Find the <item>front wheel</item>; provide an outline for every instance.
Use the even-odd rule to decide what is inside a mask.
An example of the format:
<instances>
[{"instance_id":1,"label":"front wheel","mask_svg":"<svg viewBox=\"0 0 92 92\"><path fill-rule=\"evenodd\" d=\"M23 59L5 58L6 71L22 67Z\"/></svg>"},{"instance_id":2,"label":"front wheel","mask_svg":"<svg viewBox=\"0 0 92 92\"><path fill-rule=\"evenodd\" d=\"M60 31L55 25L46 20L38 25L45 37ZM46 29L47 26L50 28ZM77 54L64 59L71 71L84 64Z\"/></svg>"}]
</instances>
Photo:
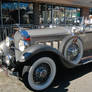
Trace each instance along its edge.
<instances>
[{"instance_id":1,"label":"front wheel","mask_svg":"<svg viewBox=\"0 0 92 92\"><path fill-rule=\"evenodd\" d=\"M52 58L48 57L42 57L34 61L34 63L29 67L28 71L28 75L27 80L29 85L33 90L40 91L45 89L50 86L54 79L56 74L56 66L55 62Z\"/></svg>"}]
</instances>

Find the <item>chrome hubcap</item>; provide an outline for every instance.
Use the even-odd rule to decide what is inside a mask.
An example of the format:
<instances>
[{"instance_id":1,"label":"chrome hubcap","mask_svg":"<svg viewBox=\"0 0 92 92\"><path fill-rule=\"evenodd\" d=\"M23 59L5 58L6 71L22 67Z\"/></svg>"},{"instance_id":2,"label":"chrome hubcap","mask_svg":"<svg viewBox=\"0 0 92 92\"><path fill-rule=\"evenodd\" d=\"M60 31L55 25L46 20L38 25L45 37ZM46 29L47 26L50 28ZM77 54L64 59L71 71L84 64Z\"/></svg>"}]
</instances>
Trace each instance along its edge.
<instances>
[{"instance_id":1,"label":"chrome hubcap","mask_svg":"<svg viewBox=\"0 0 92 92\"><path fill-rule=\"evenodd\" d=\"M51 70L49 65L45 63L41 64L35 69L33 76L33 80L38 83L41 84L45 82L46 82L46 81L48 78L50 74Z\"/></svg>"},{"instance_id":2,"label":"chrome hubcap","mask_svg":"<svg viewBox=\"0 0 92 92\"><path fill-rule=\"evenodd\" d=\"M42 67L39 67L35 72L35 73L37 76L37 77L41 78L45 78L47 74L47 70Z\"/></svg>"},{"instance_id":3,"label":"chrome hubcap","mask_svg":"<svg viewBox=\"0 0 92 92\"><path fill-rule=\"evenodd\" d=\"M79 48L77 44L74 44L70 45L67 51L68 58L69 60L73 60L78 56L80 52Z\"/></svg>"}]
</instances>

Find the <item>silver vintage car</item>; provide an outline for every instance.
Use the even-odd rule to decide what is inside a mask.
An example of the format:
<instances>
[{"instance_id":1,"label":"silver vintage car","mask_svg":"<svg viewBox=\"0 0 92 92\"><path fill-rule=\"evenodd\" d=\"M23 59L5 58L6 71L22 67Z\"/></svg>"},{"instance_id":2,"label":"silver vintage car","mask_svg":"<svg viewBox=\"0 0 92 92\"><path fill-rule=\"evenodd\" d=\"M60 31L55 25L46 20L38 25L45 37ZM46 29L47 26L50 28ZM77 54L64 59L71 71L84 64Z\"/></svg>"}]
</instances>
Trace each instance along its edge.
<instances>
[{"instance_id":1,"label":"silver vintage car","mask_svg":"<svg viewBox=\"0 0 92 92\"><path fill-rule=\"evenodd\" d=\"M24 28L18 27L18 31L14 34L14 37L6 37L6 39L0 43L0 64L4 65L5 66L10 70L15 69L15 71L19 73L19 77L21 77L29 86L32 90L41 91L49 87L55 78L57 69L60 64L60 63L66 68L73 68L87 63L92 62L92 59L91 54L84 53L87 52L89 49L91 52L92 46L92 39L91 41L92 32L91 25L88 25L88 26L84 24L84 18L83 18L80 25L79 26L67 27L66 26L62 27L51 28L41 29L32 29L34 30L27 29L25 30Z\"/></svg>"}]
</instances>

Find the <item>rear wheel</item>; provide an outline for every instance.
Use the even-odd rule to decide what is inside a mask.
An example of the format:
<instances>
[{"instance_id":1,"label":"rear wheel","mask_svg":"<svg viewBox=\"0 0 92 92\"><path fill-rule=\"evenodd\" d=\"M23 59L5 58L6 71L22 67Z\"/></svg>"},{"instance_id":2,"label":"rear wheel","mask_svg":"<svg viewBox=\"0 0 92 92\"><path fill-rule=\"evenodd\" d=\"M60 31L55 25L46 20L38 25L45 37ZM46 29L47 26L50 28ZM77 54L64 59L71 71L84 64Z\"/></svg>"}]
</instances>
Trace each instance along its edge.
<instances>
[{"instance_id":1,"label":"rear wheel","mask_svg":"<svg viewBox=\"0 0 92 92\"><path fill-rule=\"evenodd\" d=\"M28 72L27 75L27 81L29 85L29 87L30 87L34 90L39 91L43 90L50 86L54 79L56 74L56 66L55 62L52 58L48 57L41 57L36 60L34 62L30 67L29 65L29 69L26 71Z\"/></svg>"}]
</instances>

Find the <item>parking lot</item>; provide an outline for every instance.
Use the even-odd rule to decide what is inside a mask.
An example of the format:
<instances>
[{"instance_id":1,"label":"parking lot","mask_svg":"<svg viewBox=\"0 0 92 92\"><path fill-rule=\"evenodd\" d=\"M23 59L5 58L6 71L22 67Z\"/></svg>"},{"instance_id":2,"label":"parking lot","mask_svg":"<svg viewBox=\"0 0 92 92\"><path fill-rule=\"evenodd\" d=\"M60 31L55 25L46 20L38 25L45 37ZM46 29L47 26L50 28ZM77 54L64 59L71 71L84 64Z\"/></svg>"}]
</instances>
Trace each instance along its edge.
<instances>
[{"instance_id":1,"label":"parking lot","mask_svg":"<svg viewBox=\"0 0 92 92\"><path fill-rule=\"evenodd\" d=\"M84 66L78 67L71 70L69 70L62 72L64 71L59 71L59 73L58 73L55 81L54 82L51 86L52 87L50 87L43 92L92 92L92 63L91 63L89 64L88 64ZM7 76L7 73L3 71L0 68L0 92L32 92L34 91L30 91L26 86L26 85L22 84L24 83L22 82L15 77L16 76L10 76L12 75Z\"/></svg>"}]
</instances>

